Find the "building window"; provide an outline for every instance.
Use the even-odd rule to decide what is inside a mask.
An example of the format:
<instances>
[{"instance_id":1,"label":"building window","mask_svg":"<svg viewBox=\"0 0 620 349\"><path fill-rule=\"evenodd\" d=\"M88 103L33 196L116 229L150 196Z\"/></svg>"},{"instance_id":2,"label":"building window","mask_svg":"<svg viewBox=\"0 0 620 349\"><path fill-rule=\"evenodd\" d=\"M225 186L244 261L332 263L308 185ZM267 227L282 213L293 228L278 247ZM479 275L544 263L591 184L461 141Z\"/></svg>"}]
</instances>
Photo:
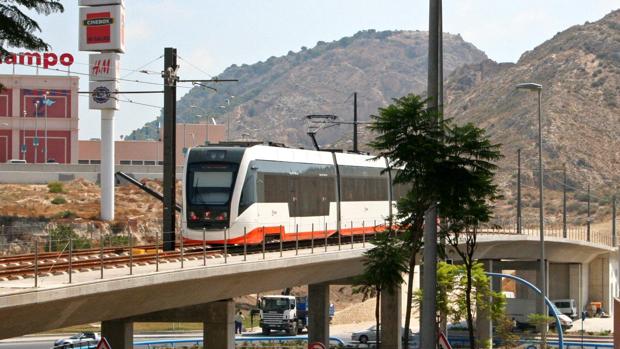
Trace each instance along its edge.
<instances>
[{"instance_id":1,"label":"building window","mask_svg":"<svg viewBox=\"0 0 620 349\"><path fill-rule=\"evenodd\" d=\"M131 161L129 160L120 160L120 164L123 165L131 165Z\"/></svg>"},{"instance_id":2,"label":"building window","mask_svg":"<svg viewBox=\"0 0 620 349\"><path fill-rule=\"evenodd\" d=\"M164 163L163 161L162 161L158 161L158 165L162 165L163 167Z\"/></svg>"},{"instance_id":3,"label":"building window","mask_svg":"<svg viewBox=\"0 0 620 349\"><path fill-rule=\"evenodd\" d=\"M132 160L131 163L133 165L143 165L143 161L139 160Z\"/></svg>"},{"instance_id":4,"label":"building window","mask_svg":"<svg viewBox=\"0 0 620 349\"><path fill-rule=\"evenodd\" d=\"M78 160L78 164L88 164L91 162L88 160Z\"/></svg>"},{"instance_id":5,"label":"building window","mask_svg":"<svg viewBox=\"0 0 620 349\"><path fill-rule=\"evenodd\" d=\"M151 161L147 160L148 161L144 161L144 165L155 165L155 161Z\"/></svg>"},{"instance_id":6,"label":"building window","mask_svg":"<svg viewBox=\"0 0 620 349\"><path fill-rule=\"evenodd\" d=\"M99 164L102 162L99 160L90 160L90 163L93 164Z\"/></svg>"}]
</instances>

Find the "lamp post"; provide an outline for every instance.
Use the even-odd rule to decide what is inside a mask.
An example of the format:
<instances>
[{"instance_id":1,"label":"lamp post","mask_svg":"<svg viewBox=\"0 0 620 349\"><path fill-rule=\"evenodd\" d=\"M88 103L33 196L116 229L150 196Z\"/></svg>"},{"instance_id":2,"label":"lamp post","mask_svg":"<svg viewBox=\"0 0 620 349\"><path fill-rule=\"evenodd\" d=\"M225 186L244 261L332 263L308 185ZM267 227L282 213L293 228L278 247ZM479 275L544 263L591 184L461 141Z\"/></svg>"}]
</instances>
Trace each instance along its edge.
<instances>
[{"instance_id":1,"label":"lamp post","mask_svg":"<svg viewBox=\"0 0 620 349\"><path fill-rule=\"evenodd\" d=\"M206 144L210 143L208 135L209 131L208 121L209 121L208 115L208 111L201 107L194 105L190 105L190 108L194 109L198 109L203 110L206 121L205 126L206 135L205 133L205 144ZM199 114L195 115L200 118L204 117L203 116L203 115ZM215 120L213 120L214 126L215 124Z\"/></svg>"},{"instance_id":2,"label":"lamp post","mask_svg":"<svg viewBox=\"0 0 620 349\"><path fill-rule=\"evenodd\" d=\"M531 83L522 83L517 85L516 88L537 92L538 98L538 159L539 181L539 216L540 238L540 269L541 281L539 286L542 293L543 297L540 297L540 307L545 316L547 313L544 298L547 294L546 279L547 281L546 274L544 236L544 207L543 180L544 176L542 158L542 117L541 106L542 84ZM542 326L543 335L542 338L545 338L544 334L545 334L547 330L546 326Z\"/></svg>"},{"instance_id":3,"label":"lamp post","mask_svg":"<svg viewBox=\"0 0 620 349\"><path fill-rule=\"evenodd\" d=\"M227 141L230 141L230 120L231 116L229 112L227 119ZM227 109L230 105L230 100L234 98L236 96L230 95L229 98L226 99L226 105L221 105L220 108L225 109Z\"/></svg>"},{"instance_id":4,"label":"lamp post","mask_svg":"<svg viewBox=\"0 0 620 349\"><path fill-rule=\"evenodd\" d=\"M26 137L25 130L25 119L27 115L27 113L26 109L24 109L22 118L20 118L20 133L22 133L22 137L20 139L20 150L21 156L20 158L24 160L26 159L26 146L25 135Z\"/></svg>"},{"instance_id":5,"label":"lamp post","mask_svg":"<svg viewBox=\"0 0 620 349\"><path fill-rule=\"evenodd\" d=\"M38 137L38 122L37 124L38 118L38 110L39 100L35 101L35 133L33 141L34 153L34 161L35 165L37 163L38 147L39 142Z\"/></svg>"},{"instance_id":6,"label":"lamp post","mask_svg":"<svg viewBox=\"0 0 620 349\"><path fill-rule=\"evenodd\" d=\"M45 139L44 148L44 160L46 164L48 160L48 130L47 126L48 110L47 111L48 103L47 96L49 95L49 91L46 91L44 95L44 106L45 128L44 135Z\"/></svg>"}]
</instances>

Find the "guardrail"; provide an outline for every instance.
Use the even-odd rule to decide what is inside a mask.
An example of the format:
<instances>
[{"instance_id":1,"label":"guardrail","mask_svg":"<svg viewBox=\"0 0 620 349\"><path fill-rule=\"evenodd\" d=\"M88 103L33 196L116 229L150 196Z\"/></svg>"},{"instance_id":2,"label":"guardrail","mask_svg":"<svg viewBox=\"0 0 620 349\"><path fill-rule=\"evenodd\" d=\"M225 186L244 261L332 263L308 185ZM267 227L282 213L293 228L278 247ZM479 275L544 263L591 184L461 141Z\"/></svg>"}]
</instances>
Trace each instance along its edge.
<instances>
[{"instance_id":1,"label":"guardrail","mask_svg":"<svg viewBox=\"0 0 620 349\"><path fill-rule=\"evenodd\" d=\"M237 347L243 347L238 345L239 342L243 343L246 342L272 342L295 341L308 341L308 336L286 336L272 337L262 336L256 337L238 337L234 339L237 344ZM158 345L164 345L169 344L174 348L176 344L191 344L200 345L202 342L202 338L193 338L191 339L173 339L165 340L147 341L135 342L133 346L151 348L151 346ZM345 342L339 338L335 337L330 337L330 342L334 342L340 346L344 346ZM278 345L279 348L284 346Z\"/></svg>"}]
</instances>

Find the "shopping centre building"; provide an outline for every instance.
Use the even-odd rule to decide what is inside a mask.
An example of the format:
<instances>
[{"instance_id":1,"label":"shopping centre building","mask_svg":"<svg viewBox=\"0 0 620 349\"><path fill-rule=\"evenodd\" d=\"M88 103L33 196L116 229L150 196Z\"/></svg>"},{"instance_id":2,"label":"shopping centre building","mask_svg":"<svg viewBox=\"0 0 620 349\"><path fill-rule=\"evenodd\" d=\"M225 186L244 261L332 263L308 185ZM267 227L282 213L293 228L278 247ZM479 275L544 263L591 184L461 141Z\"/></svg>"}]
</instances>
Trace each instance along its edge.
<instances>
[{"instance_id":1,"label":"shopping centre building","mask_svg":"<svg viewBox=\"0 0 620 349\"><path fill-rule=\"evenodd\" d=\"M22 159L29 163L39 163L54 162L70 164L97 164L101 162L100 140L78 140L79 123L78 106L78 94L79 78L74 76L24 75L0 75L0 83L4 87L0 92L0 163L4 163L12 159ZM115 158L117 164L130 165L162 165L163 157L162 131L159 140L129 141L115 141ZM207 143L218 143L225 138L225 129L223 125L202 124L178 124L176 133L177 165L182 165L184 159L183 154L184 149Z\"/></svg>"}]
</instances>

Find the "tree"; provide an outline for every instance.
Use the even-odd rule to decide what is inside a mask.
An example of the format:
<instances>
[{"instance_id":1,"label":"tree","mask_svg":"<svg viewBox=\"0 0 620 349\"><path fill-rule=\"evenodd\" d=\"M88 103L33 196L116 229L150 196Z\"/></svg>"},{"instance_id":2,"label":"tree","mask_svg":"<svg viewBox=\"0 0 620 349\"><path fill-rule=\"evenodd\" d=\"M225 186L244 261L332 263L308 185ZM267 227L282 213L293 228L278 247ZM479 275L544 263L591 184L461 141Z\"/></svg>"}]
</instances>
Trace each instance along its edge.
<instances>
[{"instance_id":1,"label":"tree","mask_svg":"<svg viewBox=\"0 0 620 349\"><path fill-rule=\"evenodd\" d=\"M39 51L49 50L50 46L44 40L34 34L41 29L37 22L24 13L22 9L33 10L38 14L47 15L57 12L63 12L64 8L60 2L56 0L4 0L0 5L0 38L1 42L0 49L0 59L9 54L7 47L22 47L30 50Z\"/></svg>"},{"instance_id":2,"label":"tree","mask_svg":"<svg viewBox=\"0 0 620 349\"><path fill-rule=\"evenodd\" d=\"M505 298L501 292L493 291L490 286L490 279L486 274L482 264L475 262L471 270L471 281L468 277L468 268L463 264L454 265L439 261L437 271L437 290L436 299L438 311L444 314L448 320L455 322L459 322L465 317L467 321L466 330L471 333L474 328L473 321L469 321L469 311L472 305L468 305L468 300L474 299L479 311L488 315L494 322L501 323L505 323ZM423 290L418 290L414 298L416 305L420 306L423 294ZM472 287L468 287L468 282L471 282ZM470 344L469 348L475 348ZM487 301L492 298L492 302Z\"/></svg>"},{"instance_id":3,"label":"tree","mask_svg":"<svg viewBox=\"0 0 620 349\"><path fill-rule=\"evenodd\" d=\"M375 316L377 332L377 348L379 348L381 335L380 330L380 311L381 297L384 292L393 294L403 281L403 274L407 272L407 256L403 246L403 242L390 230L376 235L373 241L374 247L365 253L364 271L357 281L357 286L355 292L364 294L364 300L374 296L376 297L375 310Z\"/></svg>"},{"instance_id":4,"label":"tree","mask_svg":"<svg viewBox=\"0 0 620 349\"><path fill-rule=\"evenodd\" d=\"M434 176L437 161L443 157L443 145L442 140L444 135L445 123L437 112L426 107L427 101L416 95L411 94L398 99L394 99L392 104L384 108L379 108L379 115L373 115L370 129L377 133L376 139L369 144L378 152L378 157L386 157L389 161L389 168L396 169L393 180L395 185L405 186L408 190L406 195L397 202L398 212L396 217L403 232L404 244L408 252L408 267L409 271L408 280L404 343L408 343L408 336L410 327L413 291L413 273L415 268L417 255L422 245L422 241L424 222L424 214L436 201L437 195L437 180Z\"/></svg>"},{"instance_id":5,"label":"tree","mask_svg":"<svg viewBox=\"0 0 620 349\"><path fill-rule=\"evenodd\" d=\"M465 303L470 341L470 348L476 348L473 324L473 303L472 296L475 286L474 269L479 266L474 257L477 241L477 234L479 225L489 221L492 215L492 203L498 198L497 187L493 181L497 166L492 162L501 158L498 145L492 144L483 131L472 124L466 124L462 126L449 125L444 142L445 157L438 167L439 176L443 179L443 185L439 187L440 195L439 213L443 220L441 230L448 242L461 259L466 273L466 282ZM480 309L485 307L485 302L480 302L476 298L476 303Z\"/></svg>"},{"instance_id":6,"label":"tree","mask_svg":"<svg viewBox=\"0 0 620 349\"><path fill-rule=\"evenodd\" d=\"M471 124L461 126L457 125L450 119L444 119L434 108L427 108L427 101L416 95L409 95L395 100L393 104L379 110L379 115L374 117L370 128L379 135L370 145L379 152L378 156L385 157L390 161L388 168L396 169L394 179L395 185L407 185L408 193L398 201L398 224L404 232L405 244L409 253L409 284L405 327L409 328L412 303L413 272L418 253L423 243L424 215L433 205L438 205L440 217L445 224L442 230L458 240L463 233L470 237L468 248L461 256L467 259L468 283L471 290L472 282L473 252L475 248L476 229L480 223L488 221L491 215L491 204L496 198L497 187L493 183L495 167L493 161L500 159L499 145L492 144L486 136L484 131ZM465 303L471 307L472 302L471 298ZM471 315L468 321L472 322L471 308L467 313ZM473 334L473 325L469 330Z\"/></svg>"}]
</instances>

